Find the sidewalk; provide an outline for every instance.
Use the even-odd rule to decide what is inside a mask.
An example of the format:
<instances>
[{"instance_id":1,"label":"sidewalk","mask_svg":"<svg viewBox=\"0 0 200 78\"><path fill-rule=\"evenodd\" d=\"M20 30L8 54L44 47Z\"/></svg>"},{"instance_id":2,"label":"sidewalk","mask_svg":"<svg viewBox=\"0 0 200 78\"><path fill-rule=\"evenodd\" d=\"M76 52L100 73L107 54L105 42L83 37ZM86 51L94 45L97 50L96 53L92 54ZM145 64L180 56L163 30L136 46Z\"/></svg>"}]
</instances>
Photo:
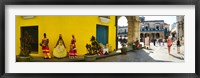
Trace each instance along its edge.
<instances>
[{"instance_id":1,"label":"sidewalk","mask_svg":"<svg viewBox=\"0 0 200 78\"><path fill-rule=\"evenodd\" d=\"M179 54L177 54L177 48L175 44L173 44L171 48L171 52L169 56L168 52L167 43L164 44L164 46L157 46L159 45L154 46L152 42L150 45L150 49L142 49L138 50L130 51L125 55L121 54L121 52L122 51L118 50L115 52L113 52L108 55L106 55L98 56L96 62L184 62L184 45L181 45L181 53ZM68 57L59 59L60 58L45 59L42 57L31 57L30 62L84 62L84 56L77 56L77 57L73 59L69 59ZM144 44L142 43L141 43L142 45Z\"/></svg>"},{"instance_id":2,"label":"sidewalk","mask_svg":"<svg viewBox=\"0 0 200 78\"><path fill-rule=\"evenodd\" d=\"M35 57L32 56L30 60L30 62L85 62L84 57L84 55L80 56L75 57L77 58L70 59L69 57L61 58L54 58L54 57L50 59L44 59L43 57L39 57L33 56ZM122 52L118 50L119 51L109 53L108 55L97 56L96 58L99 59L109 57L116 55L118 55Z\"/></svg>"},{"instance_id":3,"label":"sidewalk","mask_svg":"<svg viewBox=\"0 0 200 78\"><path fill-rule=\"evenodd\" d=\"M148 49L143 49L131 51L126 54L128 55L118 55L106 58L96 60L96 62L184 62L184 46L181 46L181 54L177 54L176 47L176 45L173 45L171 49L171 53L169 56L168 51L167 45L165 42L164 46L154 46L151 42L150 49L146 50ZM142 42L141 44L143 44Z\"/></svg>"},{"instance_id":4,"label":"sidewalk","mask_svg":"<svg viewBox=\"0 0 200 78\"><path fill-rule=\"evenodd\" d=\"M184 62L184 57L185 59L184 54L184 45L180 47L181 52L179 55L177 52L177 47L174 43L171 48L170 55L168 54L168 50L167 43L165 43L164 46L151 46L150 49L152 50L147 50L145 49L143 50L151 54L148 56L151 56L153 59L158 60L162 60L176 62Z\"/></svg>"}]
</instances>

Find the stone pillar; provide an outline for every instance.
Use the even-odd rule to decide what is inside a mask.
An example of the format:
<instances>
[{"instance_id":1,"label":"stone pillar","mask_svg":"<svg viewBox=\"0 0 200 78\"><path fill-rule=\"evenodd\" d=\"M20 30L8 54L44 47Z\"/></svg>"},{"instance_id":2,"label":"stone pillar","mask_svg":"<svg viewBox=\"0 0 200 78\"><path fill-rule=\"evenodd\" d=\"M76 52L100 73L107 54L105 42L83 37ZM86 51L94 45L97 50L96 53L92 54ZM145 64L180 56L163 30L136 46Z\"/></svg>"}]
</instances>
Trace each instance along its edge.
<instances>
[{"instance_id":1,"label":"stone pillar","mask_svg":"<svg viewBox=\"0 0 200 78\"><path fill-rule=\"evenodd\" d=\"M149 37L151 41L152 38L152 34L153 33L149 32Z\"/></svg>"},{"instance_id":2,"label":"stone pillar","mask_svg":"<svg viewBox=\"0 0 200 78\"><path fill-rule=\"evenodd\" d=\"M163 31L161 34L160 32L160 37L161 39L165 38L164 33Z\"/></svg>"},{"instance_id":3,"label":"stone pillar","mask_svg":"<svg viewBox=\"0 0 200 78\"><path fill-rule=\"evenodd\" d=\"M126 17L128 21L128 47L131 47L133 43L133 17L131 16L126 16Z\"/></svg>"},{"instance_id":4,"label":"stone pillar","mask_svg":"<svg viewBox=\"0 0 200 78\"><path fill-rule=\"evenodd\" d=\"M133 41L137 41L136 40L137 37L140 42L140 20L139 16L133 16L134 22L134 29L133 33L134 33L133 37Z\"/></svg>"},{"instance_id":5,"label":"stone pillar","mask_svg":"<svg viewBox=\"0 0 200 78\"><path fill-rule=\"evenodd\" d=\"M178 36L180 39L180 40L184 38L184 16L177 16L177 20L178 24L177 27L178 25L177 29L178 27Z\"/></svg>"},{"instance_id":6,"label":"stone pillar","mask_svg":"<svg viewBox=\"0 0 200 78\"><path fill-rule=\"evenodd\" d=\"M128 21L128 50L132 50L132 46L133 44L136 40L137 37L140 42L140 21L139 16L126 16L126 17Z\"/></svg>"}]
</instances>

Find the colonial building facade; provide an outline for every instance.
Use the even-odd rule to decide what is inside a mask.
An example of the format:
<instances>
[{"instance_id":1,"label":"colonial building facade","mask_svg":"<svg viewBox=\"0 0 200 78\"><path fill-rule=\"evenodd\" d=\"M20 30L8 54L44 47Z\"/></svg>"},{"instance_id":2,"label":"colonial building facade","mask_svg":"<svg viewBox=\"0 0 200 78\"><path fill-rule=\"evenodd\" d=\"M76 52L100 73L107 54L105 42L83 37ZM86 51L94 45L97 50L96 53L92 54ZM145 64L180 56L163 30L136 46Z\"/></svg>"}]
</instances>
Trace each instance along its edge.
<instances>
[{"instance_id":1,"label":"colonial building facade","mask_svg":"<svg viewBox=\"0 0 200 78\"><path fill-rule=\"evenodd\" d=\"M149 35L149 36L151 40L156 39L167 39L167 37L169 34L169 26L171 26L163 21L165 20L145 20L145 17L140 17L140 27L139 25L140 29L139 27L140 31L140 37L137 38L140 39L141 42L143 42L144 38ZM127 36L128 28L128 26L124 26L122 27L118 27L118 37L121 36Z\"/></svg>"},{"instance_id":2,"label":"colonial building facade","mask_svg":"<svg viewBox=\"0 0 200 78\"><path fill-rule=\"evenodd\" d=\"M122 27L118 27L118 37L122 36L123 37L127 37L128 33L128 26L124 26Z\"/></svg>"},{"instance_id":3,"label":"colonial building facade","mask_svg":"<svg viewBox=\"0 0 200 78\"><path fill-rule=\"evenodd\" d=\"M146 21L141 19L141 24L140 28L141 26L140 31L141 31L140 36L141 41L143 41L146 36L149 36L150 38L150 40L157 39L166 39L168 35L169 28L169 24L164 23L164 20L150 20Z\"/></svg>"}]
</instances>

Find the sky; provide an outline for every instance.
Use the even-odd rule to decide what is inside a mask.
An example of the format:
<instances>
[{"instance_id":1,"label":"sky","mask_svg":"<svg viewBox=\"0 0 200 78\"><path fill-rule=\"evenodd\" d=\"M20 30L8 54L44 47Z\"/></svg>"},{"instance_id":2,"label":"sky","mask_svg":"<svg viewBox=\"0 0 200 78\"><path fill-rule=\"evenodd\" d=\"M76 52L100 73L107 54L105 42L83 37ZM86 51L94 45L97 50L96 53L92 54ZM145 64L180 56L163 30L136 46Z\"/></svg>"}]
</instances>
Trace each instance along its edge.
<instances>
[{"instance_id":1,"label":"sky","mask_svg":"<svg viewBox=\"0 0 200 78\"><path fill-rule=\"evenodd\" d=\"M145 20L164 20L165 23L170 24L170 29L171 27L171 26L175 21L176 23L176 16L144 16L145 18ZM119 18L118 21L118 26L128 26L128 23L126 22L128 22L125 16L123 16ZM141 17L141 16L140 15L140 17Z\"/></svg>"}]
</instances>

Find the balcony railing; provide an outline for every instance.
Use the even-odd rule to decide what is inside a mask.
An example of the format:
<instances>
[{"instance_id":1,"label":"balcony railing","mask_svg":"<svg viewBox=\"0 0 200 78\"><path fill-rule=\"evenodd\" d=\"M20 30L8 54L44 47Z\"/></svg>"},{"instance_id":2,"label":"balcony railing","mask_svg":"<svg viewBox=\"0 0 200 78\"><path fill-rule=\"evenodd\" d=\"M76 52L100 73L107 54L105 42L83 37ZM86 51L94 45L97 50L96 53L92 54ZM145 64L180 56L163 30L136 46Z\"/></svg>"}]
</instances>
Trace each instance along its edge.
<instances>
[{"instance_id":1,"label":"balcony railing","mask_svg":"<svg viewBox=\"0 0 200 78\"><path fill-rule=\"evenodd\" d=\"M128 32L120 32L117 34L128 34Z\"/></svg>"},{"instance_id":2,"label":"balcony railing","mask_svg":"<svg viewBox=\"0 0 200 78\"><path fill-rule=\"evenodd\" d=\"M140 29L141 32L164 32L166 30L164 29Z\"/></svg>"}]
</instances>

